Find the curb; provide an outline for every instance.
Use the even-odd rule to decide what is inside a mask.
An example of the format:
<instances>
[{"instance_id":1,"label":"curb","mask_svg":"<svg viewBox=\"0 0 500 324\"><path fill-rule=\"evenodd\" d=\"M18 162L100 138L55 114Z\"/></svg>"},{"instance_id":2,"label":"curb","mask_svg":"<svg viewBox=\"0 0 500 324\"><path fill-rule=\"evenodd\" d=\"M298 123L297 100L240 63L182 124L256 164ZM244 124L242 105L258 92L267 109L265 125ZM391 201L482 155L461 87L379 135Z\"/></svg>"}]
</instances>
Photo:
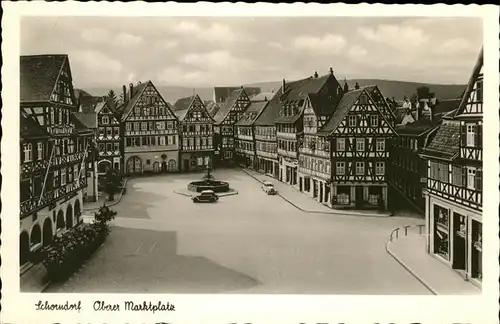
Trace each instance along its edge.
<instances>
[{"instance_id":1,"label":"curb","mask_svg":"<svg viewBox=\"0 0 500 324\"><path fill-rule=\"evenodd\" d=\"M121 200L124 194L124 190L125 190L128 183L129 178L126 178L124 182L123 187L117 200L116 199L113 203L105 205L108 207L114 206L121 202ZM83 208L83 211L90 211L97 210L102 206L100 206L96 207L87 209Z\"/></svg>"},{"instance_id":2,"label":"curb","mask_svg":"<svg viewBox=\"0 0 500 324\"><path fill-rule=\"evenodd\" d=\"M317 214L326 214L331 215L348 216L371 217L382 218L389 217L393 214L390 213L384 214L375 214L359 213L355 213L348 211L327 211L307 210L302 208L297 205L285 197L278 191L277 195L297 209L303 212ZM264 183L262 181L252 174L241 168L239 170L248 175L260 183Z\"/></svg>"},{"instance_id":3,"label":"curb","mask_svg":"<svg viewBox=\"0 0 500 324\"><path fill-rule=\"evenodd\" d=\"M218 194L220 193L215 193L220 197L224 197L228 196L237 195L238 193L238 191L234 190L233 192ZM187 197L192 197L196 195L194 194L188 194L177 190L173 190L174 193Z\"/></svg>"},{"instance_id":4,"label":"curb","mask_svg":"<svg viewBox=\"0 0 500 324\"><path fill-rule=\"evenodd\" d=\"M397 258L396 254L391 251L389 247L389 246L391 242L390 240L386 242L385 246L386 252L390 255L406 270L425 287L434 295L439 295L437 291L433 288L420 277L407 265L398 257Z\"/></svg>"}]
</instances>

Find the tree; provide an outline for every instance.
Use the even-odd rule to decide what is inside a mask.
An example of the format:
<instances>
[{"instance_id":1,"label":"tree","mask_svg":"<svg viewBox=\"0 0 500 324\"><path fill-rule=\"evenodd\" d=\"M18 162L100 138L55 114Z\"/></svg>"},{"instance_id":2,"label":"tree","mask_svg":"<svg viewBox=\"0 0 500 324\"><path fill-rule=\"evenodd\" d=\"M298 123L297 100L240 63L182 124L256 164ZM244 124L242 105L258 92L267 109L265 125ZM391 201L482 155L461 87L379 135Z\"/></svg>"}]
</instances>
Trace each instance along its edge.
<instances>
[{"instance_id":1,"label":"tree","mask_svg":"<svg viewBox=\"0 0 500 324\"><path fill-rule=\"evenodd\" d=\"M106 97L108 100L112 100L115 105L117 102L117 97L114 91L111 89L106 96Z\"/></svg>"},{"instance_id":2,"label":"tree","mask_svg":"<svg viewBox=\"0 0 500 324\"><path fill-rule=\"evenodd\" d=\"M416 89L416 93L419 99L429 99L431 96L430 88L427 86L421 86Z\"/></svg>"},{"instance_id":3,"label":"tree","mask_svg":"<svg viewBox=\"0 0 500 324\"><path fill-rule=\"evenodd\" d=\"M119 191L121 184L121 177L118 171L114 169L109 169L106 174L105 191L108 196L108 200L110 201L114 200L114 195Z\"/></svg>"}]
</instances>

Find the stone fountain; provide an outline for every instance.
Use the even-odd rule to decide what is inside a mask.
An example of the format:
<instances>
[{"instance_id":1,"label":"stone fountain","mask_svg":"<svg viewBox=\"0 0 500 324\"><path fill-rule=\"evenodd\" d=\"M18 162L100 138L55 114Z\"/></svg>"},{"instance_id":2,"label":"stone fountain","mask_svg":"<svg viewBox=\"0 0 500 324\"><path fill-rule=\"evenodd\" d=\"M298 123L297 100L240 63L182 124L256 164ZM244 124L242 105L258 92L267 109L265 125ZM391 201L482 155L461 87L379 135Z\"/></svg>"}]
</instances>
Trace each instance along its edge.
<instances>
[{"instance_id":1,"label":"stone fountain","mask_svg":"<svg viewBox=\"0 0 500 324\"><path fill-rule=\"evenodd\" d=\"M211 167L207 163L206 170L206 174L204 174L201 181L194 181L189 183L187 187L188 190L194 192L200 192L204 190L211 190L217 193L222 193L230 191L228 182L215 180L214 175L210 172L212 171Z\"/></svg>"}]
</instances>

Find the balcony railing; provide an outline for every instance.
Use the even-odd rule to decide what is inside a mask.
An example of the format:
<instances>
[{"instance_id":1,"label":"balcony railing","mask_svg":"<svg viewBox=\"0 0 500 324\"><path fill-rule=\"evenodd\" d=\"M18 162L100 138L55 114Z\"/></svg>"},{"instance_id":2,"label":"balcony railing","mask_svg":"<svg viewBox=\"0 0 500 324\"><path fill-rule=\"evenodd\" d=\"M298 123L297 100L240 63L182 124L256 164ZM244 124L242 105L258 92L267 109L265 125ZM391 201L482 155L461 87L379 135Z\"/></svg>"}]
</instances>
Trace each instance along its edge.
<instances>
[{"instance_id":1,"label":"balcony railing","mask_svg":"<svg viewBox=\"0 0 500 324\"><path fill-rule=\"evenodd\" d=\"M277 150L278 155L294 158L297 158L297 154L298 155L296 151L291 151L280 149Z\"/></svg>"},{"instance_id":2,"label":"balcony railing","mask_svg":"<svg viewBox=\"0 0 500 324\"><path fill-rule=\"evenodd\" d=\"M47 127L47 132L52 135L69 135L73 133L74 129L74 125L52 125Z\"/></svg>"},{"instance_id":3,"label":"balcony railing","mask_svg":"<svg viewBox=\"0 0 500 324\"><path fill-rule=\"evenodd\" d=\"M256 150L256 152L257 156L262 157L268 158L276 160L278 157L277 153L275 151L274 153L272 152L264 151L260 150Z\"/></svg>"},{"instance_id":4,"label":"balcony railing","mask_svg":"<svg viewBox=\"0 0 500 324\"><path fill-rule=\"evenodd\" d=\"M290 139L296 139L297 134L295 132L291 133L285 132L277 132L276 136L277 138Z\"/></svg>"}]
</instances>

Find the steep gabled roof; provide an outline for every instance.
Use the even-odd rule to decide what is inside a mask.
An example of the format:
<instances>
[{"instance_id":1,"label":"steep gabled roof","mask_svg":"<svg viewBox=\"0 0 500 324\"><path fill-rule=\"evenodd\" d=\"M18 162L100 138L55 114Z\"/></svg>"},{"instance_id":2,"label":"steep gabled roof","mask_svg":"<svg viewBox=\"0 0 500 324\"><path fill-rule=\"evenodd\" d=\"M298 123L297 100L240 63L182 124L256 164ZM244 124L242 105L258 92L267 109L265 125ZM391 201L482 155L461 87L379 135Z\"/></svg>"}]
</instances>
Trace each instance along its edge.
<instances>
[{"instance_id":1,"label":"steep gabled roof","mask_svg":"<svg viewBox=\"0 0 500 324\"><path fill-rule=\"evenodd\" d=\"M326 124L318 130L318 133L323 134L328 134L336 130L339 125L363 92L364 92L364 88L359 88L361 89L352 90L348 92L343 95L335 110L333 114Z\"/></svg>"},{"instance_id":2,"label":"steep gabled roof","mask_svg":"<svg viewBox=\"0 0 500 324\"><path fill-rule=\"evenodd\" d=\"M282 94L283 89L280 88L275 95L268 103L254 122L254 125L261 126L273 126L275 123L275 119L278 117L281 107L280 99Z\"/></svg>"},{"instance_id":3,"label":"steep gabled roof","mask_svg":"<svg viewBox=\"0 0 500 324\"><path fill-rule=\"evenodd\" d=\"M269 103L266 101L262 101L258 102L252 102L245 112L237 122L235 125L238 126L249 126L253 125L256 120L267 105Z\"/></svg>"},{"instance_id":4,"label":"steep gabled roof","mask_svg":"<svg viewBox=\"0 0 500 324\"><path fill-rule=\"evenodd\" d=\"M68 57L64 54L58 54L54 55L36 55L20 56L20 102L26 102L49 101L60 73Z\"/></svg>"},{"instance_id":5,"label":"steep gabled roof","mask_svg":"<svg viewBox=\"0 0 500 324\"><path fill-rule=\"evenodd\" d=\"M241 89L241 87L214 87L214 89L215 99L217 103L222 103L226 101L231 95L235 90ZM252 96L257 94L261 92L261 88L257 87L244 87L245 90L248 96Z\"/></svg>"},{"instance_id":6,"label":"steep gabled roof","mask_svg":"<svg viewBox=\"0 0 500 324\"><path fill-rule=\"evenodd\" d=\"M424 149L422 154L428 156L450 160L451 160L458 156L460 151L460 127L459 123L452 120L443 120L443 122L429 140L428 145Z\"/></svg>"},{"instance_id":7,"label":"steep gabled roof","mask_svg":"<svg viewBox=\"0 0 500 324\"><path fill-rule=\"evenodd\" d=\"M174 113L177 117L179 121L182 121L185 117L188 111L188 109L183 109L181 110L174 110Z\"/></svg>"},{"instance_id":8,"label":"steep gabled roof","mask_svg":"<svg viewBox=\"0 0 500 324\"><path fill-rule=\"evenodd\" d=\"M434 114L442 114L447 113L453 110L457 109L460 103L461 99L445 99L447 100L442 100L437 102L435 106L431 108Z\"/></svg>"},{"instance_id":9,"label":"steep gabled roof","mask_svg":"<svg viewBox=\"0 0 500 324\"><path fill-rule=\"evenodd\" d=\"M244 91L244 89L240 88L239 89L232 91L230 96L229 97L221 106L213 118L216 123L220 123L224 120L231 109L236 102L238 98Z\"/></svg>"},{"instance_id":10,"label":"steep gabled roof","mask_svg":"<svg viewBox=\"0 0 500 324\"><path fill-rule=\"evenodd\" d=\"M152 85L151 81L147 81L147 82L142 83L133 88L133 92L131 95L130 99L124 103L124 106L121 115L122 120L124 120L133 109L135 105L141 96L144 90L151 82Z\"/></svg>"},{"instance_id":11,"label":"steep gabled roof","mask_svg":"<svg viewBox=\"0 0 500 324\"><path fill-rule=\"evenodd\" d=\"M86 126L84 122L80 119L78 115L80 113L76 113L72 112L70 116L71 123L72 122L75 126L75 132L76 132L83 135L90 135L95 133L93 129Z\"/></svg>"},{"instance_id":12,"label":"steep gabled roof","mask_svg":"<svg viewBox=\"0 0 500 324\"><path fill-rule=\"evenodd\" d=\"M481 69L483 65L483 48L481 48L479 55L477 59L468 83L457 110L455 116L462 114L468 101L468 99L473 89L474 89L474 85L481 71Z\"/></svg>"}]
</instances>

